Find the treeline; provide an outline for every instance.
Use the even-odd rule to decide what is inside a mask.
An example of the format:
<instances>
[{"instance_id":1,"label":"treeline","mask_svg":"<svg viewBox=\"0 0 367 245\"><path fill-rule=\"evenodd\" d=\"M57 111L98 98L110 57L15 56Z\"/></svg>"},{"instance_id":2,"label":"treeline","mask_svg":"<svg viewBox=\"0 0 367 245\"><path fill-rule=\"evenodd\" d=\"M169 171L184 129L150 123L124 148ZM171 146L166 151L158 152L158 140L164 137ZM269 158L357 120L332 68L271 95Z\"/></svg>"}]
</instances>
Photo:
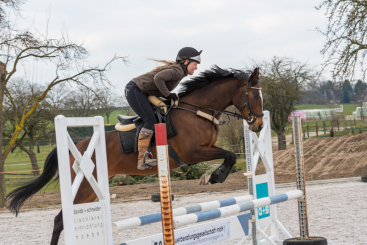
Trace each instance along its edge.
<instances>
[{"instance_id":1,"label":"treeline","mask_svg":"<svg viewBox=\"0 0 367 245\"><path fill-rule=\"evenodd\" d=\"M310 87L306 88L306 92L303 96L299 104L323 104L336 103L341 104L356 103L363 102L367 95L367 84L361 80L358 80L355 84L351 84L351 81L345 80L340 87L340 83L334 83L330 81L324 81L317 83Z\"/></svg>"},{"instance_id":2,"label":"treeline","mask_svg":"<svg viewBox=\"0 0 367 245\"><path fill-rule=\"evenodd\" d=\"M125 97L117 93L109 87L96 87L78 86L74 87L66 86L55 86L47 95L45 99L39 102L39 105L27 119L23 121L23 127L12 149L19 148L28 154L30 158L34 175L39 176L38 166L35 151L35 147L40 140L47 140L54 139L54 118L61 114L70 117L88 117L98 115L104 115L107 119L107 123L109 123L109 118L112 112L118 108L122 109L126 107ZM5 123L4 126L3 141L9 142L25 110L31 110L32 105L28 102L34 100L42 94L45 88L39 84L32 83L22 79L15 79L8 84L7 88L12 97L8 96L4 98L3 114Z\"/></svg>"}]
</instances>

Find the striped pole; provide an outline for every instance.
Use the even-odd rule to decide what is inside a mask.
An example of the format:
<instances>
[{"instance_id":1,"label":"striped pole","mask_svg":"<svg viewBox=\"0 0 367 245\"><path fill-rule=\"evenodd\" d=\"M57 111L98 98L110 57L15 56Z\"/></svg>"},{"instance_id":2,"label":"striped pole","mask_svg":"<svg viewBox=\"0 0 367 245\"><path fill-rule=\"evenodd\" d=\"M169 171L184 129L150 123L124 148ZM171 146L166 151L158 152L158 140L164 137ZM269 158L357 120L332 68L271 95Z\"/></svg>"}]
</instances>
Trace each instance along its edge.
<instances>
[{"instance_id":1,"label":"striped pole","mask_svg":"<svg viewBox=\"0 0 367 245\"><path fill-rule=\"evenodd\" d=\"M303 192L299 190L288 192L281 194L268 197L261 198L238 204L233 205L226 207L210 210L202 212L185 215L176 217L173 220L175 229L182 226L186 225L205 221L228 216L232 215L257 208L266 206L282 202L289 200L300 198L303 196Z\"/></svg>"},{"instance_id":2,"label":"striped pole","mask_svg":"<svg viewBox=\"0 0 367 245\"><path fill-rule=\"evenodd\" d=\"M245 139L244 137L245 143L247 172L246 174L247 176L249 194L252 195L254 194L254 189L253 187L254 183L253 172L255 172L256 171L252 169L253 164L252 159L253 154L251 152L251 138L249 129L249 125L248 125L246 120L242 120L244 121L244 131ZM251 228L252 236L252 245L257 245L257 232L256 219L251 220L252 224ZM255 209L251 210L252 216L253 217L255 217Z\"/></svg>"},{"instance_id":3,"label":"striped pole","mask_svg":"<svg viewBox=\"0 0 367 245\"><path fill-rule=\"evenodd\" d=\"M169 162L167 141L166 124L161 123L155 125L155 133L157 154L158 166L159 185L160 191L161 209L161 213L163 233L163 237L164 245L175 245L174 233L172 209L171 190L170 181Z\"/></svg>"},{"instance_id":4,"label":"striped pole","mask_svg":"<svg viewBox=\"0 0 367 245\"><path fill-rule=\"evenodd\" d=\"M298 201L299 212L300 234L301 239L308 239L309 237L308 225L307 208L306 196L305 181L304 161L303 150L303 144L301 134L302 136L302 130L301 121L299 116L293 116L293 130L295 138L295 152L297 176L297 189L303 191L304 195L303 198Z\"/></svg>"},{"instance_id":5,"label":"striped pole","mask_svg":"<svg viewBox=\"0 0 367 245\"><path fill-rule=\"evenodd\" d=\"M245 195L247 196L242 196L214 201L201 203L196 205L192 205L175 209L172 209L173 217L209 210L218 208L225 207L236 204L245 202L251 200L253 200L253 196L249 195ZM116 222L112 222L113 232L118 233L119 231L124 230L135 228L152 223L161 222L161 213L160 212L138 217L131 218Z\"/></svg>"}]
</instances>

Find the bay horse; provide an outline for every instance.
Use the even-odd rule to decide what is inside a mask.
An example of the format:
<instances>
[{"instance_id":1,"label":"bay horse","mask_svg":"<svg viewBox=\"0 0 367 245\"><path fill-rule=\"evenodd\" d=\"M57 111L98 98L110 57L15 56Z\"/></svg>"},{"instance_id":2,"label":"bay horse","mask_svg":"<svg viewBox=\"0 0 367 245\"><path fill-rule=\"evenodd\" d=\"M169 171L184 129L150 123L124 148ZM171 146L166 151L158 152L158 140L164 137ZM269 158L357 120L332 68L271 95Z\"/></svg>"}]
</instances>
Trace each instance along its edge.
<instances>
[{"instance_id":1,"label":"bay horse","mask_svg":"<svg viewBox=\"0 0 367 245\"><path fill-rule=\"evenodd\" d=\"M213 122L198 116L193 111L200 110L213 115L212 110L216 111L215 116L217 120L228 106L234 105L241 113L236 115L247 120L252 131L259 132L262 128L262 117L263 113L261 88L258 83L259 69L257 68L250 74L240 70L231 69L227 70L215 66L190 80L183 83L183 92L178 94L180 99L178 106L190 110L176 109L171 109L171 118L177 134L168 140L169 144L175 149L181 159L189 165L217 159L225 159L221 166L212 173L209 182L213 184L224 182L236 161L235 153L222 149L215 145L219 131ZM107 156L108 172L109 178L118 175L148 175L157 173L157 166L150 169L137 170L137 161L138 153L133 153L124 154L121 148L117 131L109 131L105 133ZM43 173L36 179L25 185L14 190L6 197L9 202L9 210L17 215L24 202L35 194L54 178L58 169L58 161L56 147L46 158ZM96 195L85 178L81 184L74 201L77 204L96 201ZM63 226L62 209L54 220L54 227L50 245L57 245ZM76 144L79 151L83 154L87 149L90 139L86 139ZM169 163L171 169L179 167L174 160L170 158ZM154 146L151 151L156 159L156 151ZM74 158L70 153L70 163L74 163ZM71 171L73 181L75 177L75 172ZM96 168L93 173L96 179ZM94 154L91 160L95 161ZM207 110L202 108L212 109Z\"/></svg>"}]
</instances>

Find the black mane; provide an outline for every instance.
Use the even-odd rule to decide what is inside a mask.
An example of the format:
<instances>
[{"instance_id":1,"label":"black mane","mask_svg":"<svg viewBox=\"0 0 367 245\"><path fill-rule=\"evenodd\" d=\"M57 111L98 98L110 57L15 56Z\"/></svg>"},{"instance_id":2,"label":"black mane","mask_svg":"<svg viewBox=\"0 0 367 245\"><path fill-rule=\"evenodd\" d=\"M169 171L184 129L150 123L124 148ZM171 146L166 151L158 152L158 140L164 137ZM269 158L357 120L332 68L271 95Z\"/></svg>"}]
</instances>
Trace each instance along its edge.
<instances>
[{"instance_id":1,"label":"black mane","mask_svg":"<svg viewBox=\"0 0 367 245\"><path fill-rule=\"evenodd\" d=\"M232 69L222 69L216 65L214 65L211 69L200 73L199 75L189 80L182 83L183 88L180 90L179 97L182 97L190 93L195 90L202 88L208 85L218 81L230 78L234 78L238 80L250 79L249 78L249 74L244 71L240 70Z\"/></svg>"}]
</instances>

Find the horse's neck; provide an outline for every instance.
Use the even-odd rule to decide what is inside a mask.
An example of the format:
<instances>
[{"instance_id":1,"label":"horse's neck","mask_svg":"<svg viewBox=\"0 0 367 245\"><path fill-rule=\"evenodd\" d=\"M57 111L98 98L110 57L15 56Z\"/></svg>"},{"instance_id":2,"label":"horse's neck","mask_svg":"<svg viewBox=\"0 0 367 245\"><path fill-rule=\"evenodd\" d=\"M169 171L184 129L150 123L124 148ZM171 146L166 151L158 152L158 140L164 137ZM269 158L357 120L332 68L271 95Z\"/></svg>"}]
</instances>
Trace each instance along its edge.
<instances>
[{"instance_id":1,"label":"horse's neck","mask_svg":"<svg viewBox=\"0 0 367 245\"><path fill-rule=\"evenodd\" d=\"M192 92L188 96L183 98L183 100L197 105L219 111L223 111L232 104L232 97L238 86L237 80L229 80L221 82L217 82L214 84L209 85L205 87Z\"/></svg>"}]
</instances>

